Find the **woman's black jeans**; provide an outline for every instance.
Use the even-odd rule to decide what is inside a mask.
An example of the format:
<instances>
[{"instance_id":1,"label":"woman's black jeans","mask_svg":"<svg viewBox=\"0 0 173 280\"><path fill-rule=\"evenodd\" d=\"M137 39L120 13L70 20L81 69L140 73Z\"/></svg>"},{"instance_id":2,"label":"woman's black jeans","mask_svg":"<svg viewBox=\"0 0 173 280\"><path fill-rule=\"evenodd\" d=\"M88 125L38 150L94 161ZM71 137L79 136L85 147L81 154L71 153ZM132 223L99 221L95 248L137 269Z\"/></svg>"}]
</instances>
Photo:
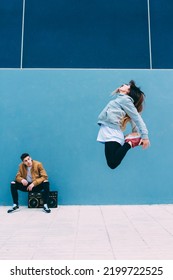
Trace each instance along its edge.
<instances>
[{"instance_id":1,"label":"woman's black jeans","mask_svg":"<svg viewBox=\"0 0 173 280\"><path fill-rule=\"evenodd\" d=\"M112 169L115 169L121 162L130 148L131 148L130 144L126 143L125 142L123 146L117 142L111 141L109 142L105 142L105 154L108 166Z\"/></svg>"}]
</instances>

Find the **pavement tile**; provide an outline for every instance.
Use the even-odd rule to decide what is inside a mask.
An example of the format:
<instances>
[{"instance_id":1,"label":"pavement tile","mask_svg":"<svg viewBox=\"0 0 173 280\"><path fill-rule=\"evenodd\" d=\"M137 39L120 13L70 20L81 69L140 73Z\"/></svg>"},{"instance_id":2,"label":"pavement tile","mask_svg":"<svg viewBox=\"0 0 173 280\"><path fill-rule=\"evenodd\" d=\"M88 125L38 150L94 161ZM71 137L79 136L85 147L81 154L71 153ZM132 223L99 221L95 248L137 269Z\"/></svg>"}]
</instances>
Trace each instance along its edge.
<instances>
[{"instance_id":1,"label":"pavement tile","mask_svg":"<svg viewBox=\"0 0 173 280\"><path fill-rule=\"evenodd\" d=\"M53 208L51 214L46 214L40 209L29 209L23 205L17 213L7 214L7 210L11 207L3 206L0 207L1 219L0 242L0 248L1 252L0 257L1 260L57 260L112 260L116 259L121 260L152 260L161 260L159 259L169 260L173 259L173 205L106 205L86 206L82 205L70 206L60 206L57 208Z\"/></svg>"}]
</instances>

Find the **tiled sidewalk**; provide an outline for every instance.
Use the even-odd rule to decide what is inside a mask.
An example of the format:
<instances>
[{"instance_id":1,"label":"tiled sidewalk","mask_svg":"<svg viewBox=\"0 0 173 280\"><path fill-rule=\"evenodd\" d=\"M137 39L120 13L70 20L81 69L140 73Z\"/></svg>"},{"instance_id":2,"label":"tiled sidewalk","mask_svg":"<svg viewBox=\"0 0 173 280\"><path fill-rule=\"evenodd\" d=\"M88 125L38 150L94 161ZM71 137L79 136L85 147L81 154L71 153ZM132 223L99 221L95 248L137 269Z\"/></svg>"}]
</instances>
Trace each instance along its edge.
<instances>
[{"instance_id":1,"label":"tiled sidewalk","mask_svg":"<svg viewBox=\"0 0 173 280\"><path fill-rule=\"evenodd\" d=\"M82 260L86 259L91 260L128 260L132 259L141 260L147 260L151 259L156 260L162 259L167 260L173 259L173 205L142 205L124 206L113 205L109 206L62 206L52 209L51 214L46 214L40 209L30 209L21 206L19 211L15 213L7 214L8 207L4 206L0 206L0 221L1 225L0 232L0 260L26 260L36 260L78 260Z\"/></svg>"}]
</instances>

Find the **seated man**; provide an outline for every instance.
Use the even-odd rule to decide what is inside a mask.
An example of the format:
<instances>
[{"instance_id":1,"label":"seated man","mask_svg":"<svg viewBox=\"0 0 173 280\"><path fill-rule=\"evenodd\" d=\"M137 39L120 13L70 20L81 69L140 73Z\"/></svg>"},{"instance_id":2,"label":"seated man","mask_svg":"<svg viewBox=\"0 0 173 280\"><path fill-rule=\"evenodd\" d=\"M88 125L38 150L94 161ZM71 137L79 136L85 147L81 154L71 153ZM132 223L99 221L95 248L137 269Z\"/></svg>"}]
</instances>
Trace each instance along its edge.
<instances>
[{"instance_id":1,"label":"seated man","mask_svg":"<svg viewBox=\"0 0 173 280\"><path fill-rule=\"evenodd\" d=\"M43 208L44 212L49 213L52 211L48 208L49 189L49 185L47 173L43 167L42 163L37 161L33 160L32 159L28 153L21 154L21 158L22 162L19 166L19 169L16 175L15 181L11 182L11 192L13 200L13 204L12 208L7 211L9 213L13 212L19 208L18 201L18 190L25 192L29 192L30 191L35 192L39 192L43 189L43 200L44 204Z\"/></svg>"}]
</instances>

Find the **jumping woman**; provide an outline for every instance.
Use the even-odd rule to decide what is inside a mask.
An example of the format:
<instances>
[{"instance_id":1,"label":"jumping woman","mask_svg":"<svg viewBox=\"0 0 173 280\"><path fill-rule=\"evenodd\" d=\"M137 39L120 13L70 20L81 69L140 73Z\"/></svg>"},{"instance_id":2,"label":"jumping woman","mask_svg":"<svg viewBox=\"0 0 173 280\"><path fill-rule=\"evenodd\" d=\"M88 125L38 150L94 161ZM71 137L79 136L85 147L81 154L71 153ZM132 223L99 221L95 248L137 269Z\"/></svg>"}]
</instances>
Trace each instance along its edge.
<instances>
[{"instance_id":1,"label":"jumping woman","mask_svg":"<svg viewBox=\"0 0 173 280\"><path fill-rule=\"evenodd\" d=\"M113 94L115 98L109 102L100 114L98 118L98 124L100 125L100 129L98 134L97 141L101 142L105 144L105 155L108 165L111 169L115 169L121 162L127 153L130 149L140 145L145 149L149 147L150 143L148 136L148 131L146 125L143 120L140 113L142 112L144 99L144 94L132 79L128 84L124 84L115 90ZM128 122L130 122L132 127L132 133L126 136L125 137L123 131L124 131Z\"/></svg>"}]
</instances>

